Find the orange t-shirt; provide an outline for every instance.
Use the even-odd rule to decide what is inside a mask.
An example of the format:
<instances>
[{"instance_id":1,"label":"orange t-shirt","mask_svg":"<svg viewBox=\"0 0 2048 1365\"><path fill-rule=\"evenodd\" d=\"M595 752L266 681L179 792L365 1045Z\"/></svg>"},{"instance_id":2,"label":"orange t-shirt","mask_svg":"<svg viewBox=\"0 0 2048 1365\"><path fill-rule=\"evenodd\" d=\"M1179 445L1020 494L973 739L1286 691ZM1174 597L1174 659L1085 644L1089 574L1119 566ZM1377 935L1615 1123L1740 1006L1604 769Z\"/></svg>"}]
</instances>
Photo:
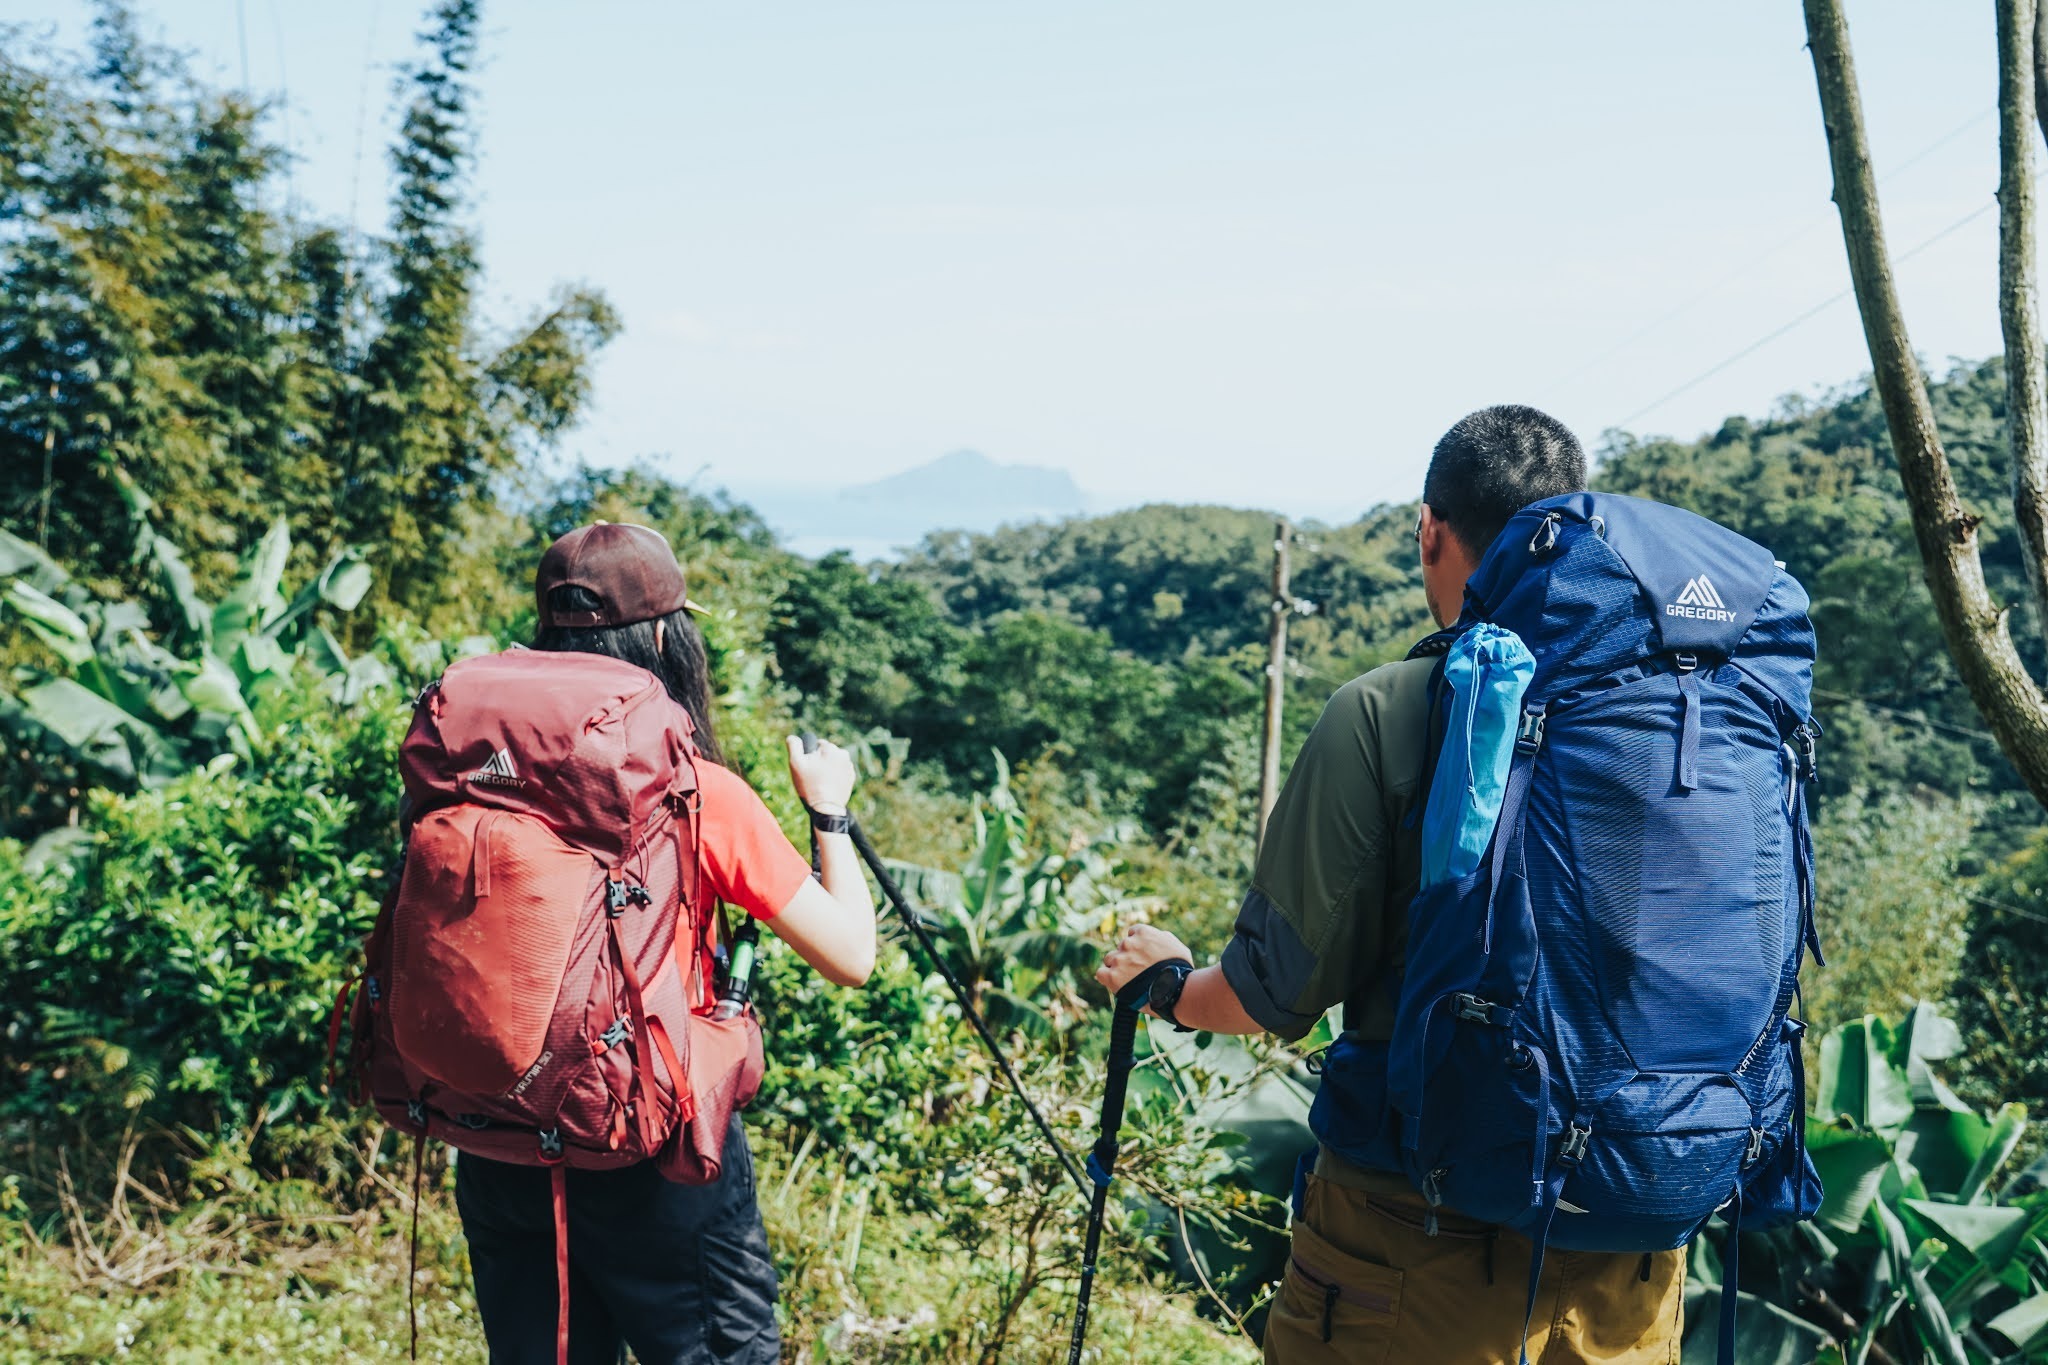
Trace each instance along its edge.
<instances>
[{"instance_id":1,"label":"orange t-shirt","mask_svg":"<svg viewBox=\"0 0 2048 1365\"><path fill-rule=\"evenodd\" d=\"M792 845L758 794L736 773L701 757L696 765L700 799L697 835L707 901L713 898L738 907L754 918L766 920L781 912L812 872L807 858Z\"/></svg>"},{"instance_id":2,"label":"orange t-shirt","mask_svg":"<svg viewBox=\"0 0 2048 1365\"><path fill-rule=\"evenodd\" d=\"M736 906L755 919L770 920L788 904L812 872L807 858L792 845L757 793L736 773L701 757L696 764L700 796L697 822L698 862L702 880L699 911L705 915L698 947L707 960L713 954L720 930L720 916L713 907L714 901ZM678 965L688 981L695 965L689 959L688 935L679 935L676 946ZM708 1007L715 997L711 980L699 977L700 1005Z\"/></svg>"}]
</instances>

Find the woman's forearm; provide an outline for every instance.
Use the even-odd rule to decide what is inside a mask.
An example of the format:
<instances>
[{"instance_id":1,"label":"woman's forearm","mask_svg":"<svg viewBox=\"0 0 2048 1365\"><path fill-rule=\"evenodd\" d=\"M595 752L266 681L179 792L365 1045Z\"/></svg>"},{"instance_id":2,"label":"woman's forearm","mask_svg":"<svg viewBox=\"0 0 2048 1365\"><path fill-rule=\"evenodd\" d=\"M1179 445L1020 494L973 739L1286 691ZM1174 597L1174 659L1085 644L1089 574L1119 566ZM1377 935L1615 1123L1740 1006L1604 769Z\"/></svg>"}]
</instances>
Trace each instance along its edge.
<instances>
[{"instance_id":1,"label":"woman's forearm","mask_svg":"<svg viewBox=\"0 0 2048 1365\"><path fill-rule=\"evenodd\" d=\"M874 907L871 891L857 849L849 835L820 833L818 837L819 879L827 892L855 918L872 930Z\"/></svg>"}]
</instances>

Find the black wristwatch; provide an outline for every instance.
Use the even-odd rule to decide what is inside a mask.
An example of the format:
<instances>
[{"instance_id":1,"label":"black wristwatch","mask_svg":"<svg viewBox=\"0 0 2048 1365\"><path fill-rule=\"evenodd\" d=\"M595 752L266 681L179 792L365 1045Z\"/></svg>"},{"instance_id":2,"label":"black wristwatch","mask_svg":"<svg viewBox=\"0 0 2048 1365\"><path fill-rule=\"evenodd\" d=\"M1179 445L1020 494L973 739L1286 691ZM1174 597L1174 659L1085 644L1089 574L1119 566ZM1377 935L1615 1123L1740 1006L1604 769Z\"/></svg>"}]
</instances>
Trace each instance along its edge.
<instances>
[{"instance_id":1,"label":"black wristwatch","mask_svg":"<svg viewBox=\"0 0 2048 1365\"><path fill-rule=\"evenodd\" d=\"M1172 1025L1176 1031L1185 1033L1195 1031L1180 1023L1174 1012L1187 980L1194 970L1191 963L1183 961L1170 961L1162 964L1150 984L1147 1001L1148 1006L1155 1015Z\"/></svg>"},{"instance_id":2,"label":"black wristwatch","mask_svg":"<svg viewBox=\"0 0 2048 1365\"><path fill-rule=\"evenodd\" d=\"M852 819L849 813L826 814L807 807L811 825L818 832L828 834L846 834L850 832Z\"/></svg>"}]
</instances>

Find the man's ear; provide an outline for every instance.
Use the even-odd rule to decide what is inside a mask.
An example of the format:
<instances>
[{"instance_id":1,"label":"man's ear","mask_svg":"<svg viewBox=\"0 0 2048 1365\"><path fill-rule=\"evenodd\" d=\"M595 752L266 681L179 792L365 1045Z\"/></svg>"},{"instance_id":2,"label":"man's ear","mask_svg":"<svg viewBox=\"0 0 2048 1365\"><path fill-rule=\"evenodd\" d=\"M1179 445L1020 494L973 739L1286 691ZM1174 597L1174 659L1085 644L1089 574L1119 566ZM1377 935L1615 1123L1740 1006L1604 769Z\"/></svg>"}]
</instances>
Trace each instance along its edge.
<instances>
[{"instance_id":1,"label":"man's ear","mask_svg":"<svg viewBox=\"0 0 2048 1365\"><path fill-rule=\"evenodd\" d=\"M1450 528L1425 504L1421 509L1417 529L1417 541L1422 565L1427 568L1435 567L1445 553Z\"/></svg>"}]
</instances>

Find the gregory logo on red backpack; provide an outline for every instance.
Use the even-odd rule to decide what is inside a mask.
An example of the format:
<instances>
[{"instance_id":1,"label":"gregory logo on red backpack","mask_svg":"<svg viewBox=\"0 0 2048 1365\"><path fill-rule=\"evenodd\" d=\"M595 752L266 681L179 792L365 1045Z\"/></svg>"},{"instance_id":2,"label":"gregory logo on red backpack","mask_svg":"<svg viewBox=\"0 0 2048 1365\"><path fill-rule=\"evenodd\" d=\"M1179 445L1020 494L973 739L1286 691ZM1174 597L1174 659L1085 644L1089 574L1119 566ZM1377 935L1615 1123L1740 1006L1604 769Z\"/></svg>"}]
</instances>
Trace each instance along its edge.
<instances>
[{"instance_id":1,"label":"gregory logo on red backpack","mask_svg":"<svg viewBox=\"0 0 2048 1365\"><path fill-rule=\"evenodd\" d=\"M522 788L527 782L519 776L509 750L500 749L481 767L464 775L464 780L480 784L516 788Z\"/></svg>"}]
</instances>

